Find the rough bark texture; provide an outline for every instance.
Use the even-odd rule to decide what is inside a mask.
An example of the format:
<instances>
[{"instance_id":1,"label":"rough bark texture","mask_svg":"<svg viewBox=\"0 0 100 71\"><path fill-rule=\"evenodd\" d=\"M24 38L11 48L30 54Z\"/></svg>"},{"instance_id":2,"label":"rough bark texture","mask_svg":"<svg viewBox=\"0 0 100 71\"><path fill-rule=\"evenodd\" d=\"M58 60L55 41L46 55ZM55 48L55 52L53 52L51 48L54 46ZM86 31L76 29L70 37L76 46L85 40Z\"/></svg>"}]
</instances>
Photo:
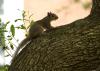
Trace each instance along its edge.
<instances>
[{"instance_id":1,"label":"rough bark texture","mask_svg":"<svg viewBox=\"0 0 100 71\"><path fill-rule=\"evenodd\" d=\"M91 11L91 13L87 18L78 20L68 25L62 26L51 30L46 32L42 35L39 37L35 39L26 46L19 54L9 68L9 71L100 71L100 36L100 7L99 9L100 4L100 0L93 0L93 7Z\"/></svg>"}]
</instances>

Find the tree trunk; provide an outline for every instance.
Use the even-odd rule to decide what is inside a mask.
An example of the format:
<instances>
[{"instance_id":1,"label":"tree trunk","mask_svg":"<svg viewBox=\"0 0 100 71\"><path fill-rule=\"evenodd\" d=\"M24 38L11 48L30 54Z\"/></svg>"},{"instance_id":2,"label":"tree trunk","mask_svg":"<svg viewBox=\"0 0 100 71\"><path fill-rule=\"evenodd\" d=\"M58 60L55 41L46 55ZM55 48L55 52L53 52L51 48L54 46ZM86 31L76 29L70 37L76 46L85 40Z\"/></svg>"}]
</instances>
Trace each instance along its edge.
<instances>
[{"instance_id":1,"label":"tree trunk","mask_svg":"<svg viewBox=\"0 0 100 71\"><path fill-rule=\"evenodd\" d=\"M95 16L99 16L100 18L100 0L93 0L93 7L92 5L91 15L97 17Z\"/></svg>"},{"instance_id":2,"label":"tree trunk","mask_svg":"<svg viewBox=\"0 0 100 71\"><path fill-rule=\"evenodd\" d=\"M59 27L56 28L49 31L46 31L44 34L37 38L32 40L18 55L15 60L14 60L9 68L9 71L100 71L100 0L93 0L93 6L91 12L91 13L88 17L84 19L78 20L68 25L63 26Z\"/></svg>"}]
</instances>

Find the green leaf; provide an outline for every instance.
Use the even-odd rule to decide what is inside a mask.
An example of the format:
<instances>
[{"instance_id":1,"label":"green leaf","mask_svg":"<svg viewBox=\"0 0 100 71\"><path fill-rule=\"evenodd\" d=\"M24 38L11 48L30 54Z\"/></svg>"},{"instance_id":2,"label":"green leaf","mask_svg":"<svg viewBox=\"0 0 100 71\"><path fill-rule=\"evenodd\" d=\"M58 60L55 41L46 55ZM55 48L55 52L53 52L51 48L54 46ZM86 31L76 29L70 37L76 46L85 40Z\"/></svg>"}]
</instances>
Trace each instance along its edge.
<instances>
[{"instance_id":1,"label":"green leaf","mask_svg":"<svg viewBox=\"0 0 100 71\"><path fill-rule=\"evenodd\" d=\"M14 28L20 29L20 26L16 27Z\"/></svg>"},{"instance_id":2,"label":"green leaf","mask_svg":"<svg viewBox=\"0 0 100 71\"><path fill-rule=\"evenodd\" d=\"M7 25L11 22L9 21L7 21L6 24Z\"/></svg>"},{"instance_id":3,"label":"green leaf","mask_svg":"<svg viewBox=\"0 0 100 71\"><path fill-rule=\"evenodd\" d=\"M11 49L14 49L14 47L11 43L10 45Z\"/></svg>"},{"instance_id":4,"label":"green leaf","mask_svg":"<svg viewBox=\"0 0 100 71\"><path fill-rule=\"evenodd\" d=\"M5 32L9 32L7 30L3 30Z\"/></svg>"},{"instance_id":5,"label":"green leaf","mask_svg":"<svg viewBox=\"0 0 100 71\"><path fill-rule=\"evenodd\" d=\"M6 57L11 56L9 54L7 55L4 56Z\"/></svg>"},{"instance_id":6,"label":"green leaf","mask_svg":"<svg viewBox=\"0 0 100 71\"><path fill-rule=\"evenodd\" d=\"M8 37L8 40L12 40L13 38L12 37Z\"/></svg>"},{"instance_id":7,"label":"green leaf","mask_svg":"<svg viewBox=\"0 0 100 71\"><path fill-rule=\"evenodd\" d=\"M9 34L7 37L11 37Z\"/></svg>"},{"instance_id":8,"label":"green leaf","mask_svg":"<svg viewBox=\"0 0 100 71\"><path fill-rule=\"evenodd\" d=\"M2 22L1 18L0 17L0 26Z\"/></svg>"},{"instance_id":9,"label":"green leaf","mask_svg":"<svg viewBox=\"0 0 100 71\"><path fill-rule=\"evenodd\" d=\"M11 25L10 30L13 37L15 36L15 29L14 25Z\"/></svg>"},{"instance_id":10,"label":"green leaf","mask_svg":"<svg viewBox=\"0 0 100 71\"><path fill-rule=\"evenodd\" d=\"M25 16L26 12L24 10L22 14L23 19L24 19L26 15Z\"/></svg>"},{"instance_id":11,"label":"green leaf","mask_svg":"<svg viewBox=\"0 0 100 71\"><path fill-rule=\"evenodd\" d=\"M25 29L27 28L23 25L21 25L21 29Z\"/></svg>"},{"instance_id":12,"label":"green leaf","mask_svg":"<svg viewBox=\"0 0 100 71\"><path fill-rule=\"evenodd\" d=\"M3 25L2 29L6 29L7 25L11 22L9 21L4 24Z\"/></svg>"},{"instance_id":13,"label":"green leaf","mask_svg":"<svg viewBox=\"0 0 100 71\"><path fill-rule=\"evenodd\" d=\"M8 35L7 38L8 36L8 40L12 40L13 39L12 36Z\"/></svg>"},{"instance_id":14,"label":"green leaf","mask_svg":"<svg viewBox=\"0 0 100 71\"><path fill-rule=\"evenodd\" d=\"M22 19L16 19L15 22L20 21L22 21Z\"/></svg>"},{"instance_id":15,"label":"green leaf","mask_svg":"<svg viewBox=\"0 0 100 71\"><path fill-rule=\"evenodd\" d=\"M9 32L7 30L3 29L1 30L0 31L3 32Z\"/></svg>"},{"instance_id":16,"label":"green leaf","mask_svg":"<svg viewBox=\"0 0 100 71\"><path fill-rule=\"evenodd\" d=\"M23 25L21 25L17 27L14 28L21 29L25 29L27 28Z\"/></svg>"}]
</instances>

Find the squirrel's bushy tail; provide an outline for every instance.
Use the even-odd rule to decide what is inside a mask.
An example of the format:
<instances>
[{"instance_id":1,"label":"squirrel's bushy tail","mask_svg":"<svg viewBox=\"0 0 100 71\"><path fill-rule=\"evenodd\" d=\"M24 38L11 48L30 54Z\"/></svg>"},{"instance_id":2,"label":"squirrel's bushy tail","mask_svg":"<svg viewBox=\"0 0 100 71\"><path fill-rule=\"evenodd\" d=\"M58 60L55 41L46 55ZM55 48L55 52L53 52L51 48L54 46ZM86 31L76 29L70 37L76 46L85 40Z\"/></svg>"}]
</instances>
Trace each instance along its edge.
<instances>
[{"instance_id":1,"label":"squirrel's bushy tail","mask_svg":"<svg viewBox=\"0 0 100 71\"><path fill-rule=\"evenodd\" d=\"M12 61L13 63L13 61L18 54L21 48L25 47L29 41L31 39L27 37L26 39L25 37L24 41L23 39L17 48L13 56Z\"/></svg>"}]
</instances>

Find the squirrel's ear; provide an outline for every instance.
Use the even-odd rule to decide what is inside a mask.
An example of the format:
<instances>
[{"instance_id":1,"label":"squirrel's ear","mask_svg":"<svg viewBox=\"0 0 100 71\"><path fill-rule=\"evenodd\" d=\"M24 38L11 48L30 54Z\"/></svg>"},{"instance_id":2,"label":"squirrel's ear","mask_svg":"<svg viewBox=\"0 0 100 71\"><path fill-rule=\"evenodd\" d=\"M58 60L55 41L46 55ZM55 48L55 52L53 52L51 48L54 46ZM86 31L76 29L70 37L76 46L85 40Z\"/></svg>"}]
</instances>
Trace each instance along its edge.
<instances>
[{"instance_id":1,"label":"squirrel's ear","mask_svg":"<svg viewBox=\"0 0 100 71\"><path fill-rule=\"evenodd\" d=\"M48 16L50 16L52 13L53 12L48 12Z\"/></svg>"}]
</instances>

